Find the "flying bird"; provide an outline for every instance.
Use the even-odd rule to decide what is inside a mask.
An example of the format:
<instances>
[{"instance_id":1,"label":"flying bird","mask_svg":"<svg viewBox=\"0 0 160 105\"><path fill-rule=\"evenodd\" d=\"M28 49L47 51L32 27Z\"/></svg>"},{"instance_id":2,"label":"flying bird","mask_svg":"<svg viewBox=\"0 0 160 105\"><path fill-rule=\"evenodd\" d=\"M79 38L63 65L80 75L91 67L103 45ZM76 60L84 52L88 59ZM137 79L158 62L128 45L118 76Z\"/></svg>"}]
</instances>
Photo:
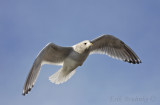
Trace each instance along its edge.
<instances>
[{"instance_id":1,"label":"flying bird","mask_svg":"<svg viewBox=\"0 0 160 105\"><path fill-rule=\"evenodd\" d=\"M74 45L71 47L65 47L59 46L53 43L50 43L45 46L40 52L36 58L30 71L26 80L23 90L23 95L28 94L29 91L31 90L35 83L37 78L40 71L41 66L45 64L61 65L62 67L55 73L49 77L49 79L52 83L59 84L66 82L69 79L73 76L76 71L76 69L77 67L82 65L86 59L90 54L96 54L94 53L101 54L105 54L113 58L114 58L130 63L134 64L138 64L142 62L141 61L139 58L130 47L127 46L124 42L117 38L111 35L103 35L91 41L87 40L86 40Z\"/></svg>"}]
</instances>

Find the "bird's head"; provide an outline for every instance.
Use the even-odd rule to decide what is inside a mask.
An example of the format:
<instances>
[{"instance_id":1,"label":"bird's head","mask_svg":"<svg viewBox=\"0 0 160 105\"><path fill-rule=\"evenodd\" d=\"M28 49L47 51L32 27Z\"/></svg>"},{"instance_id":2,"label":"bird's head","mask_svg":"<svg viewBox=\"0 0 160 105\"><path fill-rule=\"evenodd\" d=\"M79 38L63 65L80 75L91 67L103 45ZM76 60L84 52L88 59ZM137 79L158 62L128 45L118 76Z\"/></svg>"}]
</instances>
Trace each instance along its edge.
<instances>
[{"instance_id":1,"label":"bird's head","mask_svg":"<svg viewBox=\"0 0 160 105\"><path fill-rule=\"evenodd\" d=\"M89 40L84 40L86 41L83 41L73 46L74 50L79 53L82 53L88 49L93 45Z\"/></svg>"}]
</instances>

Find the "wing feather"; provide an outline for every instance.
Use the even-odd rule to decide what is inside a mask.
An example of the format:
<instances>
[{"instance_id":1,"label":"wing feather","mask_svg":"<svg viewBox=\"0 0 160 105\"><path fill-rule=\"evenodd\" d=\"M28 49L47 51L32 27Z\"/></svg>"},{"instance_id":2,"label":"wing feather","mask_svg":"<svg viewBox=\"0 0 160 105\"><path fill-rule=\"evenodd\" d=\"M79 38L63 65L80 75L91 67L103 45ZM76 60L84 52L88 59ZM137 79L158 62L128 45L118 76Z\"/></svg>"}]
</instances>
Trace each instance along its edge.
<instances>
[{"instance_id":1,"label":"wing feather","mask_svg":"<svg viewBox=\"0 0 160 105\"><path fill-rule=\"evenodd\" d=\"M63 64L64 59L69 55L72 50L72 48L70 47L64 47L58 46L52 43L48 43L50 44L47 44L45 48L43 48L41 52L40 52L35 60L31 69L27 77L23 90L23 95L27 94L32 88L34 85L40 71L41 66L42 64L46 64L46 62L49 63L47 62L54 64Z\"/></svg>"},{"instance_id":2,"label":"wing feather","mask_svg":"<svg viewBox=\"0 0 160 105\"><path fill-rule=\"evenodd\" d=\"M90 54L95 53L105 54L111 56L113 58L119 59L124 61L127 62L135 64L137 64L141 63L141 60L139 58L131 48L124 43L124 42L117 38L111 35L104 35L102 36L101 36L91 41L92 44L93 42L93 46L90 49Z\"/></svg>"}]
</instances>

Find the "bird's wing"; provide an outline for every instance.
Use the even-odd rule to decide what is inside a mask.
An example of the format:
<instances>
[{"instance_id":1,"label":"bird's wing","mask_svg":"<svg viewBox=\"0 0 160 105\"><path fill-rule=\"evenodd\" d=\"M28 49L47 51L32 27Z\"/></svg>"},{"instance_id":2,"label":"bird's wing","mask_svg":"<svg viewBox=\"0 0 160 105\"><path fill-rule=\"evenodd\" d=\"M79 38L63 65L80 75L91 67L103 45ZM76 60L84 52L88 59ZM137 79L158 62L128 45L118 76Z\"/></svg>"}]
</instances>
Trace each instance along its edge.
<instances>
[{"instance_id":1,"label":"bird's wing","mask_svg":"<svg viewBox=\"0 0 160 105\"><path fill-rule=\"evenodd\" d=\"M72 50L72 48L70 47L61 47L56 45L52 43L50 43L44 48L43 48L41 52L40 52L35 60L31 69L26 80L23 91L23 95L27 94L28 92L29 91L30 91L34 84L36 80L36 78L37 78L42 64L44 64L44 62L50 62L52 64L63 64L64 59L69 55Z\"/></svg>"},{"instance_id":2,"label":"bird's wing","mask_svg":"<svg viewBox=\"0 0 160 105\"><path fill-rule=\"evenodd\" d=\"M137 64L141 63L141 61L137 55L136 55L132 49L127 46L124 42L117 38L111 35L104 35L102 36L101 36L91 41L91 42L93 45L90 49L90 54L97 53L101 54L105 54L114 58L116 58L124 61L127 62L135 64Z\"/></svg>"}]
</instances>

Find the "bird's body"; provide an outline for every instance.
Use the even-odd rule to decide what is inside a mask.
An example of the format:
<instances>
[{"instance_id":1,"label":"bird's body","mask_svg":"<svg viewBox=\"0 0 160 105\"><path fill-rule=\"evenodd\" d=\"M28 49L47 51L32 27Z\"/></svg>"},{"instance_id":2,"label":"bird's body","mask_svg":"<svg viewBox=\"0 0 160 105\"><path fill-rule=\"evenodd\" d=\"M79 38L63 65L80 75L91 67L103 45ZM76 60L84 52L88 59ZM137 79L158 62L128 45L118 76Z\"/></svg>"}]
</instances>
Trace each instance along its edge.
<instances>
[{"instance_id":1,"label":"bird's body","mask_svg":"<svg viewBox=\"0 0 160 105\"><path fill-rule=\"evenodd\" d=\"M111 35L104 35L102 36L97 38L91 41L87 40L81 42L72 46L73 47L63 47L56 45L52 43L47 44L38 55L34 62L29 74L26 80L23 91L23 95L27 94L31 89L35 83L36 80L38 76L41 67L44 63L45 64L62 65L62 68L48 78L53 83L58 84L66 82L75 72L77 67L82 65L90 53L91 54L96 53L105 54L110 56L130 63L137 64L141 63L141 61L135 53L123 42L117 38Z\"/></svg>"},{"instance_id":2,"label":"bird's body","mask_svg":"<svg viewBox=\"0 0 160 105\"><path fill-rule=\"evenodd\" d=\"M86 54L80 54L75 51L74 51L68 56L69 57L64 60L64 64L69 64L67 63L72 64L70 65L74 67L74 66L78 67L76 66L81 66L89 54L90 53Z\"/></svg>"}]
</instances>

